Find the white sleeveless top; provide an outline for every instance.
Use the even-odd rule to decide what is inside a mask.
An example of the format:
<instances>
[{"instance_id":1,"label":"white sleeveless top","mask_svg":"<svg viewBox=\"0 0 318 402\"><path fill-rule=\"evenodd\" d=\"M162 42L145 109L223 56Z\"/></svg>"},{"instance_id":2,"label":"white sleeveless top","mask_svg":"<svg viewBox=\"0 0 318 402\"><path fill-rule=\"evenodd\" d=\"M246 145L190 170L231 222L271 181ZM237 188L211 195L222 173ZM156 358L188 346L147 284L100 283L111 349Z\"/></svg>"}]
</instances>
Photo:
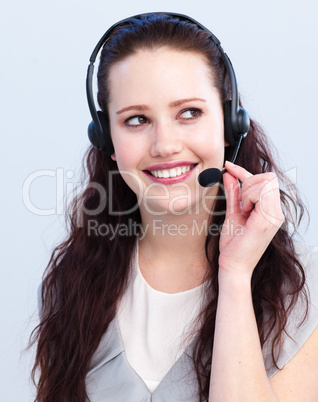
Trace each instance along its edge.
<instances>
[{"instance_id":1,"label":"white sleeveless top","mask_svg":"<svg viewBox=\"0 0 318 402\"><path fill-rule=\"evenodd\" d=\"M153 392L170 369L182 354L193 339L195 335L191 329L201 309L201 297L204 284L190 290L178 293L169 294L153 289L146 281L140 272L138 261L138 250L136 250L129 286L123 297L119 306L117 318L127 360L132 367L145 383L150 391Z\"/></svg>"}]
</instances>

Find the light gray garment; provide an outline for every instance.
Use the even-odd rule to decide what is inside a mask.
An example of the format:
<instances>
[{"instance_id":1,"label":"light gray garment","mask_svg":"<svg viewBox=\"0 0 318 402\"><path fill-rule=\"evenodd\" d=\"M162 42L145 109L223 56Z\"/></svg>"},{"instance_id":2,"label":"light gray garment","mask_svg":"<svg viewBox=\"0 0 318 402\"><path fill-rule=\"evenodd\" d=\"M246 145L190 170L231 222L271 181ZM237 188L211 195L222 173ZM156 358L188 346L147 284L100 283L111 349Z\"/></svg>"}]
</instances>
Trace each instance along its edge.
<instances>
[{"instance_id":1,"label":"light gray garment","mask_svg":"<svg viewBox=\"0 0 318 402\"><path fill-rule=\"evenodd\" d=\"M130 365L126 358L116 317L111 324L107 332L103 337L98 348L93 357L89 371L86 378L87 402L159 402L198 401L197 393L197 382L192 359L191 344L172 367L152 394L143 381ZM310 298L308 316L306 321L299 327L304 311L302 300L298 301L288 320L288 332L291 338L286 336L278 363L280 369L293 357L305 342L318 324L318 247L312 248L302 243L296 243L296 250L304 267L307 278L306 282ZM269 341L263 349L265 367L269 378L273 376L278 370L273 364L271 353L271 345Z\"/></svg>"},{"instance_id":2,"label":"light gray garment","mask_svg":"<svg viewBox=\"0 0 318 402\"><path fill-rule=\"evenodd\" d=\"M284 341L282 349L277 362L279 369L283 368L288 362L298 351L303 345L318 325L318 247L312 247L305 243L301 242L295 242L295 249L304 269L306 276L306 287L309 299L307 319L303 322L306 306L302 298L299 298L288 319L287 326L287 331L288 335L284 334ZM271 345L269 341L263 348L264 361L268 377L271 378L278 370L274 365L271 353Z\"/></svg>"},{"instance_id":3,"label":"light gray garment","mask_svg":"<svg viewBox=\"0 0 318 402\"><path fill-rule=\"evenodd\" d=\"M118 324L116 317L112 322L107 332L103 337L98 348L93 357L90 370L87 375L86 380L87 401L94 402L161 402L184 401L196 401L199 399L195 395L197 387L197 382L191 355L191 344L171 368L153 393L151 393L142 379L133 369L126 358Z\"/></svg>"}]
</instances>

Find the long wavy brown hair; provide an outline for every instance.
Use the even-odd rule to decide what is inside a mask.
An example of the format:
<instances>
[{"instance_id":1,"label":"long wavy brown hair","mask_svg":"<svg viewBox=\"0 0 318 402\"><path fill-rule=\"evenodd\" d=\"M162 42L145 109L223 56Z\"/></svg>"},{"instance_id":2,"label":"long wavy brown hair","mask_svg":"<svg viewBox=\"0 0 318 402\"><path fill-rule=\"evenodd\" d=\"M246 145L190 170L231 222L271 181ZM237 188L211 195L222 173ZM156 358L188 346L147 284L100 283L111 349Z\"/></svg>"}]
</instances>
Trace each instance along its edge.
<instances>
[{"instance_id":1,"label":"long wavy brown hair","mask_svg":"<svg viewBox=\"0 0 318 402\"><path fill-rule=\"evenodd\" d=\"M118 172L117 163L101 152L90 146L84 160L85 189L74 200L68 214L69 234L67 239L54 250L44 275L42 284L40 322L31 335L31 344L37 343L36 358L32 373L37 389L36 401L46 402L67 401L84 402L86 397L85 382L91 359L110 323L115 318L117 305L127 286L131 259L138 236L135 230L122 236L118 233L113 239L105 231L104 235L91 228L93 218L95 227L125 225L138 227L141 219L135 195L118 173L113 175L110 183L110 172ZM278 231L254 270L252 278L252 294L261 345L270 340L275 364L289 313L299 297L307 298L304 289L305 276L303 268L295 252L292 236L304 213L304 207L296 191L277 165L265 135L261 128L252 120L248 135L242 144L237 163L253 174L275 172L282 183L288 188L288 192L281 191L281 200L285 217L285 226ZM164 46L181 51L188 51L203 55L211 69L211 78L223 102L230 98L229 80L218 50L207 33L193 24L168 15L149 15L133 19L116 28L103 48L98 74L98 100L101 108L106 114L109 97L109 68L140 49L152 49ZM207 276L210 280L205 294L206 304L201 314L201 327L195 344L194 361L198 382L198 400L202 401L208 398L213 343L218 295L218 278L219 236L208 235L206 242L206 255L209 265ZM226 207L224 197L216 202L210 224L222 226ZM234 149L226 146L224 158L229 160ZM104 196L98 189L98 185L105 189ZM100 208L102 201L106 204L106 208ZM111 211L126 211L118 214ZM222 196L222 185L218 192Z\"/></svg>"}]
</instances>

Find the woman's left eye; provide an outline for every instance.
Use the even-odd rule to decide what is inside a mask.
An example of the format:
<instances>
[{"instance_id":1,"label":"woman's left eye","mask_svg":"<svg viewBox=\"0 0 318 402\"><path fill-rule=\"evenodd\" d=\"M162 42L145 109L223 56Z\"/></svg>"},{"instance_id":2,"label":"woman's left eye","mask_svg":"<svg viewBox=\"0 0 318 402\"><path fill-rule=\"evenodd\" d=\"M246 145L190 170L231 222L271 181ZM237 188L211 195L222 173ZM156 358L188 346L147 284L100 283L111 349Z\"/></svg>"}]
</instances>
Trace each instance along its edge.
<instances>
[{"instance_id":1,"label":"woman's left eye","mask_svg":"<svg viewBox=\"0 0 318 402\"><path fill-rule=\"evenodd\" d=\"M184 110L180 115L181 118L187 120L198 118L200 115L201 117L202 111L200 109L192 108L190 109Z\"/></svg>"}]
</instances>

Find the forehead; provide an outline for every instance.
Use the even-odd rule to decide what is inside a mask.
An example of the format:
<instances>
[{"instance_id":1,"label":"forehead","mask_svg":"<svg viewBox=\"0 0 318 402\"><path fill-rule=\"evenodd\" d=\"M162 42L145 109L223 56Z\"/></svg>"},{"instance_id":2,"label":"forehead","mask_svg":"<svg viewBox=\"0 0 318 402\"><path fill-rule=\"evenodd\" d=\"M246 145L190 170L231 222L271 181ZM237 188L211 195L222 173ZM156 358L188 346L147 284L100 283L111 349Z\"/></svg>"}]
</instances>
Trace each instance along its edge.
<instances>
[{"instance_id":1,"label":"forehead","mask_svg":"<svg viewBox=\"0 0 318 402\"><path fill-rule=\"evenodd\" d=\"M121 61L116 63L110 68L109 79L110 102L118 103L119 98L125 97L127 101L138 101L136 98L145 97L150 99L156 96L171 97L186 97L203 96L203 93L207 91L216 90L212 81L212 74L211 69L203 55L195 52L183 51L176 50L165 47L154 49L142 49Z\"/></svg>"}]
</instances>

